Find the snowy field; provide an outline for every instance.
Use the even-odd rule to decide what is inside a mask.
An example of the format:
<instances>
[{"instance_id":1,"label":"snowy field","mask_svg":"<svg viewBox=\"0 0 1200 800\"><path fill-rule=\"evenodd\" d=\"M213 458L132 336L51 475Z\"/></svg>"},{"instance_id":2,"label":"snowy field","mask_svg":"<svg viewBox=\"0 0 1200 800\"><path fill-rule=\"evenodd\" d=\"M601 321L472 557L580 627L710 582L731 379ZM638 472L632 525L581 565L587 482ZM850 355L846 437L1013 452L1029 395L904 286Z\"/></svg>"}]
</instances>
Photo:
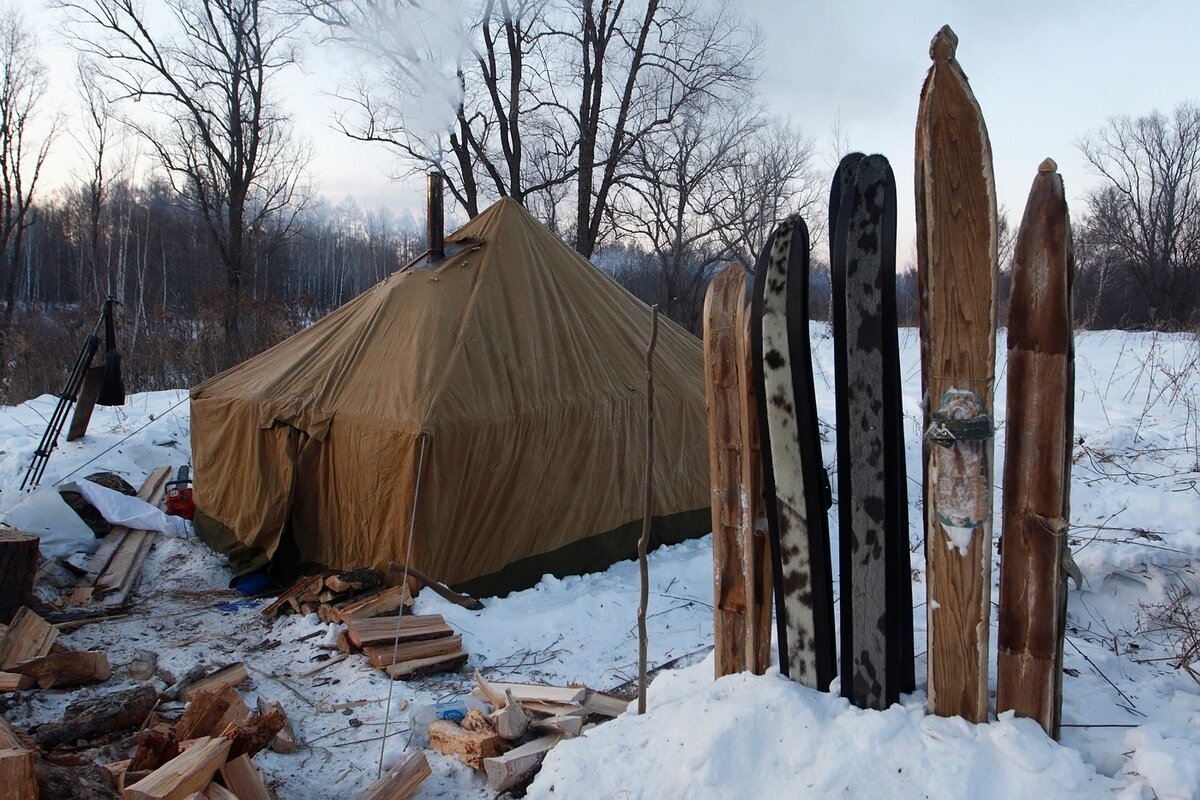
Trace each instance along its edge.
<instances>
[{"instance_id":1,"label":"snowy field","mask_svg":"<svg viewBox=\"0 0 1200 800\"><path fill-rule=\"evenodd\" d=\"M925 576L920 536L919 373L915 330L902 332L913 557L918 691L884 712L863 711L772 674L712 679L711 543L708 537L651 554L650 663L678 662L653 681L647 716L627 714L553 750L529 794L535 797L592 798L860 797L887 798L1200 798L1200 683L1177 664L1177 644L1154 607L1200 584L1200 343L1186 335L1083 333L1077 337L1076 445L1072 481L1072 553L1086 580L1070 593L1062 744L1053 743L1034 723L1009 716L978 726L924 714ZM613 688L636 676L637 564L625 561L598 575L552 579L471 613L425 592L417 601L417 613L440 612L462 636L470 657L466 673L392 684L359 654L338 662L332 644L337 627L319 623L315 615L264 622L256 611L267 601L246 601L231 591L225 560L194 540L161 538L146 565L133 613L123 619L85 626L61 639L69 648L104 648L115 670L108 684L77 691L24 692L10 703L5 717L19 727L56 719L70 700L127 686L122 668L136 649L154 649L165 669L180 675L198 662L214 666L242 659L250 670L247 699L260 694L282 702L305 745L289 756L263 751L255 760L280 799L352 798L375 778L381 756L385 769L412 745L407 713L414 707L469 691L471 668L493 677ZM135 395L122 409L98 409L86 440L60 446L50 463L44 485L102 470L120 473L136 487L155 466L184 464L189 457L186 391ZM47 396L0 411L0 512L7 513L23 499L17 489L55 401ZM415 795L420 798L491 798L485 780L457 762L430 752L433 775ZM813 326L820 414L825 423L833 420L832 355L827 327ZM999 339L997 477L1003 460L1004 332ZM42 502L24 520L41 515L53 527L53 504ZM825 425L827 466L836 456L831 429Z\"/></svg>"}]
</instances>

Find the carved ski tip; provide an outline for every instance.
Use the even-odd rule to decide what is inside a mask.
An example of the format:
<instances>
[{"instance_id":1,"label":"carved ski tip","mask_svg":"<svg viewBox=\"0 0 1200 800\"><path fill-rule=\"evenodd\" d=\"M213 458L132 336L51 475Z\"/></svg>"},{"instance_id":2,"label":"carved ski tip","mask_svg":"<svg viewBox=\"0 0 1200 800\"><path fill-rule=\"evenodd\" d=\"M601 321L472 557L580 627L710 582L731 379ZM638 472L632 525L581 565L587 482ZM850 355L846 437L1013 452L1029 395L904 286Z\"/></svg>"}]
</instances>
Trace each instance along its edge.
<instances>
[{"instance_id":1,"label":"carved ski tip","mask_svg":"<svg viewBox=\"0 0 1200 800\"><path fill-rule=\"evenodd\" d=\"M1038 172L1041 173L1053 173L1057 172L1057 163L1051 158L1047 158L1039 165Z\"/></svg>"},{"instance_id":2,"label":"carved ski tip","mask_svg":"<svg viewBox=\"0 0 1200 800\"><path fill-rule=\"evenodd\" d=\"M958 42L958 38L949 25L944 25L934 36L930 46L930 58L936 62L945 62L955 58Z\"/></svg>"}]
</instances>

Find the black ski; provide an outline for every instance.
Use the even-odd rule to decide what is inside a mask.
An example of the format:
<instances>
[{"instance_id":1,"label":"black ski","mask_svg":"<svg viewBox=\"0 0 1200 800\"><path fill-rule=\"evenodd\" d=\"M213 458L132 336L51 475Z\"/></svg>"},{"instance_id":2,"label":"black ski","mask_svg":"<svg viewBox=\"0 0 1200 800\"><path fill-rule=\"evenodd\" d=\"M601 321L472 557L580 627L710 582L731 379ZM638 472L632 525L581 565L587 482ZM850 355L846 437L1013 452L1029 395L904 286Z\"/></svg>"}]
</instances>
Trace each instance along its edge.
<instances>
[{"instance_id":1,"label":"black ski","mask_svg":"<svg viewBox=\"0 0 1200 800\"><path fill-rule=\"evenodd\" d=\"M791 216L773 233L757 262L754 286L752 334L764 477L764 490L773 556L780 671L792 679L819 690L827 690L837 671L827 510L831 501L828 480L822 461L813 382L808 316L809 240L807 228L799 216Z\"/></svg>"},{"instance_id":2,"label":"black ski","mask_svg":"<svg viewBox=\"0 0 1200 800\"><path fill-rule=\"evenodd\" d=\"M915 688L910 561L908 545L907 496L895 296L896 194L893 172L883 156L854 153L843 158L830 190L830 230L838 457L842 694L860 707L884 709Z\"/></svg>"}]
</instances>

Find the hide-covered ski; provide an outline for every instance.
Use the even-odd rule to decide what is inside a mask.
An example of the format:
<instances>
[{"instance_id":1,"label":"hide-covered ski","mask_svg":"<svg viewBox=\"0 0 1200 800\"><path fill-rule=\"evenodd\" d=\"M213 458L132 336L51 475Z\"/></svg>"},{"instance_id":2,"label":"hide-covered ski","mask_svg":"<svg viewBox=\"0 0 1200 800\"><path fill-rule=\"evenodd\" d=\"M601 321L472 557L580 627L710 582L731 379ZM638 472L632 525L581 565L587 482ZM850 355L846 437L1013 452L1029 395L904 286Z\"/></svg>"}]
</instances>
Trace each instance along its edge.
<instances>
[{"instance_id":1,"label":"hide-covered ski","mask_svg":"<svg viewBox=\"0 0 1200 800\"><path fill-rule=\"evenodd\" d=\"M762 453L764 489L775 569L776 615L781 671L796 681L826 691L836 671L828 522L829 488L822 461L814 395L808 319L809 241L807 228L799 216L791 216L774 232L758 261L755 274L752 329Z\"/></svg>"},{"instance_id":2,"label":"hide-covered ski","mask_svg":"<svg viewBox=\"0 0 1200 800\"><path fill-rule=\"evenodd\" d=\"M1064 629L1066 621L1067 574L1066 569L1074 395L1074 371L1071 300L1074 261L1072 236L1063 182L1052 159L1044 160L1034 181L1015 245L1008 327L1007 404L998 633L997 713L1007 710L1037 720L1050 736L1058 738L1061 721Z\"/></svg>"},{"instance_id":3,"label":"hide-covered ski","mask_svg":"<svg viewBox=\"0 0 1200 800\"><path fill-rule=\"evenodd\" d=\"M882 709L898 701L900 693L914 690L912 605L902 407L895 300L896 193L893 172L884 156L846 155L833 179L829 205L838 458L841 649L842 694L860 707Z\"/></svg>"},{"instance_id":4,"label":"hide-covered ski","mask_svg":"<svg viewBox=\"0 0 1200 800\"><path fill-rule=\"evenodd\" d=\"M928 671L929 706L933 713L980 722L987 720L988 652L992 543L992 483L995 302L997 275L997 217L991 149L981 110L955 57L958 39L947 25L936 34L930 46L931 67L922 90L917 123L915 177L923 400L926 415L924 484L929 630Z\"/></svg>"}]
</instances>

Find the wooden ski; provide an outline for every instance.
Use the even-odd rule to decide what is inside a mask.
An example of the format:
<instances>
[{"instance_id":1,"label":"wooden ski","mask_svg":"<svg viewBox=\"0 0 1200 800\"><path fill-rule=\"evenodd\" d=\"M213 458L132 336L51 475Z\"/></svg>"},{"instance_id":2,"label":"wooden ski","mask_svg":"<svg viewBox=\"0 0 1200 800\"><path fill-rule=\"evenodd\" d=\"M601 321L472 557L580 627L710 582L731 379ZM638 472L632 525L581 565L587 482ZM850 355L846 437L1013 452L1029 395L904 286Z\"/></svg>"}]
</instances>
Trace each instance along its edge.
<instances>
[{"instance_id":1,"label":"wooden ski","mask_svg":"<svg viewBox=\"0 0 1200 800\"><path fill-rule=\"evenodd\" d=\"M822 463L813 387L808 321L809 242L807 228L799 216L791 216L773 233L756 266L752 332L763 469L763 481L774 566L774 583L781 672L799 682L822 691L827 690L836 670L828 525L829 487Z\"/></svg>"},{"instance_id":2,"label":"wooden ski","mask_svg":"<svg viewBox=\"0 0 1200 800\"><path fill-rule=\"evenodd\" d=\"M992 482L995 303L997 276L997 211L990 144L980 108L955 57L958 39L947 25L935 35L929 51L933 62L921 93L916 134L916 185L918 277L921 302L922 379L926 417L924 485L929 629L928 670L929 707L932 713L986 722L992 530Z\"/></svg>"},{"instance_id":3,"label":"wooden ski","mask_svg":"<svg viewBox=\"0 0 1200 800\"><path fill-rule=\"evenodd\" d=\"M831 190L830 216L837 424L841 590L842 694L860 707L883 709L898 701L900 693L914 690L912 605L902 407L895 302L896 195L893 173L884 156L853 154L842 159Z\"/></svg>"},{"instance_id":4,"label":"wooden ski","mask_svg":"<svg viewBox=\"0 0 1200 800\"><path fill-rule=\"evenodd\" d=\"M1008 329L1006 452L1005 450L998 634L997 712L1009 710L1034 719L1057 740L1061 722L1063 657L1067 588L1065 561L1066 557L1073 430L1074 376L1071 295L1074 267L1073 243L1064 187L1055 162L1047 158L1040 166L1027 203L1015 246Z\"/></svg>"},{"instance_id":5,"label":"wooden ski","mask_svg":"<svg viewBox=\"0 0 1200 800\"><path fill-rule=\"evenodd\" d=\"M746 513L743 461L746 455L742 423L746 398L741 379L741 320L745 294L745 272L739 264L730 264L713 278L707 290L703 310L703 335L705 351L705 373L708 414L714 571L714 656L716 677L743 671L750 665L748 583L745 568L748 558L744 550L745 517Z\"/></svg>"},{"instance_id":6,"label":"wooden ski","mask_svg":"<svg viewBox=\"0 0 1200 800\"><path fill-rule=\"evenodd\" d=\"M744 390L741 424L743 448L742 471L742 544L743 568L746 580L747 626L747 669L755 674L764 674L771 663L772 586L772 564L766 508L763 493L763 470L758 413L759 408L755 386L752 335L753 313L744 303L739 310L738 362L740 383Z\"/></svg>"}]
</instances>

